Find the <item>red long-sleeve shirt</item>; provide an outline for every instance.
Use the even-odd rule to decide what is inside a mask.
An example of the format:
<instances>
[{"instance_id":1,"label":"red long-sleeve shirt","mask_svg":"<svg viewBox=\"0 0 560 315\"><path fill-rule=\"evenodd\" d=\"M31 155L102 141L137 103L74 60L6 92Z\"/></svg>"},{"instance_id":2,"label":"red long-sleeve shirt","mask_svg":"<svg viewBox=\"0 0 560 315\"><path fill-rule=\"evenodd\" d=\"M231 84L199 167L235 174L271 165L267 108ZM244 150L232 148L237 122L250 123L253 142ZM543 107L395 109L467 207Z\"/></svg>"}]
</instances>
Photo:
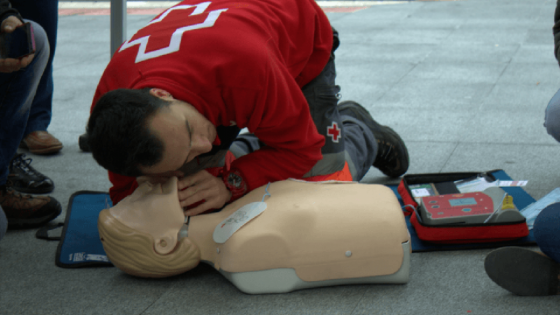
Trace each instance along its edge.
<instances>
[{"instance_id":1,"label":"red long-sleeve shirt","mask_svg":"<svg viewBox=\"0 0 560 315\"><path fill-rule=\"evenodd\" d=\"M228 0L215 0L201 3L197 0L186 0L165 11L140 30L115 53L100 81L93 100L92 109L100 97L109 91L120 88L142 89L147 87L165 89L175 98L191 104L216 126L230 126L234 124L241 128L246 127L266 144L264 148L235 160L225 172L224 177L230 172L238 173L247 184L247 192L269 182L290 178L301 178L322 157L320 151L325 139L317 132L301 89L321 72L329 58L332 46L332 30L328 19L314 0L246 0L235 2ZM137 185L135 179L109 172L109 178L113 184L110 194L114 204L133 192Z\"/></svg>"}]
</instances>

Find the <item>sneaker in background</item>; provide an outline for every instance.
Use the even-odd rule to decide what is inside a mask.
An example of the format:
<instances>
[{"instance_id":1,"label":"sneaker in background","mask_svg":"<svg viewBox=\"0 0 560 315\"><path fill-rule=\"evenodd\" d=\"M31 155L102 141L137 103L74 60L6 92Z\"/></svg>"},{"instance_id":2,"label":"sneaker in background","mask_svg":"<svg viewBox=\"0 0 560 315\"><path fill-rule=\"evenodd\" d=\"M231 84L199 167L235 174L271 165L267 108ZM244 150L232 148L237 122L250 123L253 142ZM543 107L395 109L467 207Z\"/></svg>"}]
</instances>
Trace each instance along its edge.
<instances>
[{"instance_id":1,"label":"sneaker in background","mask_svg":"<svg viewBox=\"0 0 560 315\"><path fill-rule=\"evenodd\" d=\"M24 137L24 138L20 144L20 148L28 149L31 153L40 155L44 155L53 154L59 152L63 147L62 143L56 138L46 131L34 131Z\"/></svg>"},{"instance_id":2,"label":"sneaker in background","mask_svg":"<svg viewBox=\"0 0 560 315\"><path fill-rule=\"evenodd\" d=\"M31 166L32 158L25 158L25 154L17 154L11 161L9 167L8 186L20 192L35 194L42 194L52 192L54 188L54 184L52 180L35 169Z\"/></svg>"},{"instance_id":3,"label":"sneaker in background","mask_svg":"<svg viewBox=\"0 0 560 315\"><path fill-rule=\"evenodd\" d=\"M8 223L8 229L17 229L38 227L45 224L58 216L61 212L61 205L56 199L46 196L38 196L22 195L5 184L0 187L0 207L4 210Z\"/></svg>"}]
</instances>

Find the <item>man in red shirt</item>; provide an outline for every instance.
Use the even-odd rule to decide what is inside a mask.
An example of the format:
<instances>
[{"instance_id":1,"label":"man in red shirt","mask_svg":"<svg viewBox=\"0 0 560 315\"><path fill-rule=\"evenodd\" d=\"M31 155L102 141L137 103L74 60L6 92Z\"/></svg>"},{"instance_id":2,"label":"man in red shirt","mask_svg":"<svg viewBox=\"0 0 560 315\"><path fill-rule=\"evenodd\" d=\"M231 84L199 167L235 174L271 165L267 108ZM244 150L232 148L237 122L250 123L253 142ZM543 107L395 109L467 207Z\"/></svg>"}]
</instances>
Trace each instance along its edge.
<instances>
[{"instance_id":1,"label":"man in red shirt","mask_svg":"<svg viewBox=\"0 0 560 315\"><path fill-rule=\"evenodd\" d=\"M88 144L97 162L109 171L109 177L113 185L110 194L114 204L131 193L138 186L136 177L146 176L153 180L179 176L179 198L183 207L191 207L184 214L193 215L218 208L269 182L292 178L311 180L360 180L372 164L389 176L399 177L408 169L408 153L403 141L391 128L377 124L364 108L353 102L338 103L340 88L335 85L334 51L338 46L338 35L314 0L247 0L243 2L186 0L165 11L140 30L117 51L103 74L94 97L91 116L87 128ZM239 134L240 128L247 128L251 134Z\"/></svg>"}]
</instances>

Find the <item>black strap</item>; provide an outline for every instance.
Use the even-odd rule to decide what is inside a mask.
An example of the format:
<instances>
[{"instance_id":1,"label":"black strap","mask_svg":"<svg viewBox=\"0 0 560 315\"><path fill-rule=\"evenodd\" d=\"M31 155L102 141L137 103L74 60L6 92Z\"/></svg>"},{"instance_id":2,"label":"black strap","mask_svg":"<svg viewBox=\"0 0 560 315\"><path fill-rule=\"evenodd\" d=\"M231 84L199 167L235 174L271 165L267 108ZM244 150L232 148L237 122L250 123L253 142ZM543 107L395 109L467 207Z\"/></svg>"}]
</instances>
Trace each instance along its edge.
<instances>
[{"instance_id":1,"label":"black strap","mask_svg":"<svg viewBox=\"0 0 560 315\"><path fill-rule=\"evenodd\" d=\"M52 241L59 241L61 238L64 225L62 222L56 223L51 222L39 229L36 233L36 238L41 239Z\"/></svg>"}]
</instances>

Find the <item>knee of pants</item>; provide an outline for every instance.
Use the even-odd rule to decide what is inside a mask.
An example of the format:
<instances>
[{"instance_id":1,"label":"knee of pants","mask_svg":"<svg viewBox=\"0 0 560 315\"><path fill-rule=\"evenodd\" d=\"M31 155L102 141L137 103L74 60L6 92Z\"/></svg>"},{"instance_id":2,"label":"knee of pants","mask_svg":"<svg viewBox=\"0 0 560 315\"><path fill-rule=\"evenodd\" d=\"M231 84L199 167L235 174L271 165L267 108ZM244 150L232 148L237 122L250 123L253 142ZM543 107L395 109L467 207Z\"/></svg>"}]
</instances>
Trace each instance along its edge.
<instances>
[{"instance_id":1,"label":"knee of pants","mask_svg":"<svg viewBox=\"0 0 560 315\"><path fill-rule=\"evenodd\" d=\"M545 254L556 260L560 261L560 203L556 203L546 207L537 217L534 223L533 231L537 244Z\"/></svg>"},{"instance_id":2,"label":"knee of pants","mask_svg":"<svg viewBox=\"0 0 560 315\"><path fill-rule=\"evenodd\" d=\"M50 53L50 47L46 33L42 26L37 23L33 21L24 19L24 22L28 22L32 25L35 42L35 54L33 62L36 63L44 63L45 65L48 60Z\"/></svg>"},{"instance_id":3,"label":"knee of pants","mask_svg":"<svg viewBox=\"0 0 560 315\"><path fill-rule=\"evenodd\" d=\"M548 134L549 134L558 141L560 142L560 89L553 97L550 101L546 109L545 114L545 121L544 126L546 127Z\"/></svg>"}]
</instances>

